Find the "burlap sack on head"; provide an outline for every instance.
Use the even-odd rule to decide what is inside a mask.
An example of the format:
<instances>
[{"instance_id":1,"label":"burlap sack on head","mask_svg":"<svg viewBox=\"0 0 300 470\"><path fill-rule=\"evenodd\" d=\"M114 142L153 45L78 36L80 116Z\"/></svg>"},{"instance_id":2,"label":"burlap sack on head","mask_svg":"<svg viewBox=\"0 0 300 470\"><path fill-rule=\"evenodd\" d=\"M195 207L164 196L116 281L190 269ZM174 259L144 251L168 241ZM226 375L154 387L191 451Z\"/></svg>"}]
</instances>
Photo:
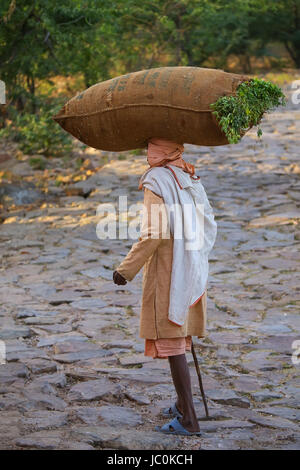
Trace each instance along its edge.
<instances>
[{"instance_id":1,"label":"burlap sack on head","mask_svg":"<svg viewBox=\"0 0 300 470\"><path fill-rule=\"evenodd\" d=\"M228 144L228 140L218 125L210 107L219 97L226 95L234 95L237 87L241 83L250 79L250 77L226 72L220 70L196 67L161 67L131 73L93 85L67 102L54 118L62 128L87 145L98 149L110 151L121 151L147 147L148 138L155 137L163 138L181 143L187 143L196 145L213 146Z\"/></svg>"}]
</instances>

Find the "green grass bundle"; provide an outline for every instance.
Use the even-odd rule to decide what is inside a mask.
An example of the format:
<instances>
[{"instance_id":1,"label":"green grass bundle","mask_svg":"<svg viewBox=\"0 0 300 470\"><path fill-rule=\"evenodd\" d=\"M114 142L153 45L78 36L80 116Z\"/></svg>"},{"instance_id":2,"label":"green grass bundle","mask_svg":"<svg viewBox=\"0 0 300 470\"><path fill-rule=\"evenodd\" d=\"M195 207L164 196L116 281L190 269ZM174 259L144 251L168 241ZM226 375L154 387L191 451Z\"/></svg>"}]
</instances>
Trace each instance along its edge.
<instances>
[{"instance_id":1,"label":"green grass bundle","mask_svg":"<svg viewBox=\"0 0 300 470\"><path fill-rule=\"evenodd\" d=\"M253 126L258 125L262 118L264 113L269 111L278 106L286 104L285 97L282 91L277 85L265 80L254 78L239 85L236 92L235 96L225 96L221 97L214 103L210 105L217 120L221 128L227 137L229 144L238 143L241 138L247 130ZM257 135L260 137L263 131L258 127Z\"/></svg>"}]
</instances>

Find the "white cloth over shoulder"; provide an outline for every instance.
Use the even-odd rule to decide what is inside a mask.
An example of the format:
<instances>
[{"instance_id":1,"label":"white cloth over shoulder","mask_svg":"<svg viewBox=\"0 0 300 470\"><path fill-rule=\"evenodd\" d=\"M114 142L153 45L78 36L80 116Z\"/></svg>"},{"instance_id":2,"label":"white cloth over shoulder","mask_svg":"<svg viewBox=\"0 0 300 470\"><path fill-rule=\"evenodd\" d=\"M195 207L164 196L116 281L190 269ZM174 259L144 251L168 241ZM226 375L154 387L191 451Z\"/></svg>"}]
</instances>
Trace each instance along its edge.
<instances>
[{"instance_id":1,"label":"white cloth over shoulder","mask_svg":"<svg viewBox=\"0 0 300 470\"><path fill-rule=\"evenodd\" d=\"M173 248L173 257L168 316L169 320L181 326L185 322L189 308L206 290L209 269L208 262L208 256L214 245L217 233L217 226L212 209L203 186L199 179L194 179L180 168L173 165L169 165L172 169L161 167L153 167L146 171L141 179L142 185L163 198L166 209L170 231L174 239Z\"/></svg>"}]
</instances>

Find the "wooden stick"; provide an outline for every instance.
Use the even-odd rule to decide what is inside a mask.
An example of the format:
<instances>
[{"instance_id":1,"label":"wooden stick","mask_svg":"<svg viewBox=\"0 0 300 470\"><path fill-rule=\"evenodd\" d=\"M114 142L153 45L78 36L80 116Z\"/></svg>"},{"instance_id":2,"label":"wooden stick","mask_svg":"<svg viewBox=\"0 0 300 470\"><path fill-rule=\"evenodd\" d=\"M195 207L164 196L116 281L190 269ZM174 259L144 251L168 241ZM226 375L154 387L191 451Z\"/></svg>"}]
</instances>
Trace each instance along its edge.
<instances>
[{"instance_id":1,"label":"wooden stick","mask_svg":"<svg viewBox=\"0 0 300 470\"><path fill-rule=\"evenodd\" d=\"M197 374L201 393L205 410L206 416L208 419L209 417L209 415L207 403L204 391L200 370L198 361L194 347L193 341L192 340L191 346L191 350L193 357Z\"/></svg>"}]
</instances>

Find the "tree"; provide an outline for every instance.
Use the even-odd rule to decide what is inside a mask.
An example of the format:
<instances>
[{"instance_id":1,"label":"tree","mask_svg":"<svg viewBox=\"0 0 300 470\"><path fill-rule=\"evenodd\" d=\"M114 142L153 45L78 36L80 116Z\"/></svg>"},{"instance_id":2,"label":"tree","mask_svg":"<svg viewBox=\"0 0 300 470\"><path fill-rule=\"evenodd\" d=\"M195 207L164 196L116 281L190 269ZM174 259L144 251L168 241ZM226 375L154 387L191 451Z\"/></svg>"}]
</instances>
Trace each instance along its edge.
<instances>
[{"instance_id":1,"label":"tree","mask_svg":"<svg viewBox=\"0 0 300 470\"><path fill-rule=\"evenodd\" d=\"M0 78L6 82L9 96L20 111L29 111L34 113L37 108L36 90L38 81L49 79L57 75L65 76L82 72L87 82L91 82L95 78L89 66L96 48L98 57L102 54L101 42L95 40L100 34L97 28L101 21L109 27L112 7L107 8L105 0L96 0L84 2L77 0L66 0L61 4L53 0L4 0L0 7ZM103 42L104 57L107 52ZM97 72L101 79L101 72Z\"/></svg>"},{"instance_id":2,"label":"tree","mask_svg":"<svg viewBox=\"0 0 300 470\"><path fill-rule=\"evenodd\" d=\"M256 25L256 37L260 39L263 42L267 43L275 41L280 42L284 45L291 58L294 62L297 68L300 68L300 0L278 0L275 2L272 0L265 0L261 2L257 2L257 11L259 15Z\"/></svg>"},{"instance_id":3,"label":"tree","mask_svg":"<svg viewBox=\"0 0 300 470\"><path fill-rule=\"evenodd\" d=\"M188 65L193 66L202 65L208 57L205 47L205 43L200 36L201 20L202 9L198 6L200 0L145 0L142 4L134 0L120 0L118 4L120 9L117 21L118 25L119 45L117 43L114 51L116 60L121 63L123 73L147 68L171 65Z\"/></svg>"}]
</instances>

